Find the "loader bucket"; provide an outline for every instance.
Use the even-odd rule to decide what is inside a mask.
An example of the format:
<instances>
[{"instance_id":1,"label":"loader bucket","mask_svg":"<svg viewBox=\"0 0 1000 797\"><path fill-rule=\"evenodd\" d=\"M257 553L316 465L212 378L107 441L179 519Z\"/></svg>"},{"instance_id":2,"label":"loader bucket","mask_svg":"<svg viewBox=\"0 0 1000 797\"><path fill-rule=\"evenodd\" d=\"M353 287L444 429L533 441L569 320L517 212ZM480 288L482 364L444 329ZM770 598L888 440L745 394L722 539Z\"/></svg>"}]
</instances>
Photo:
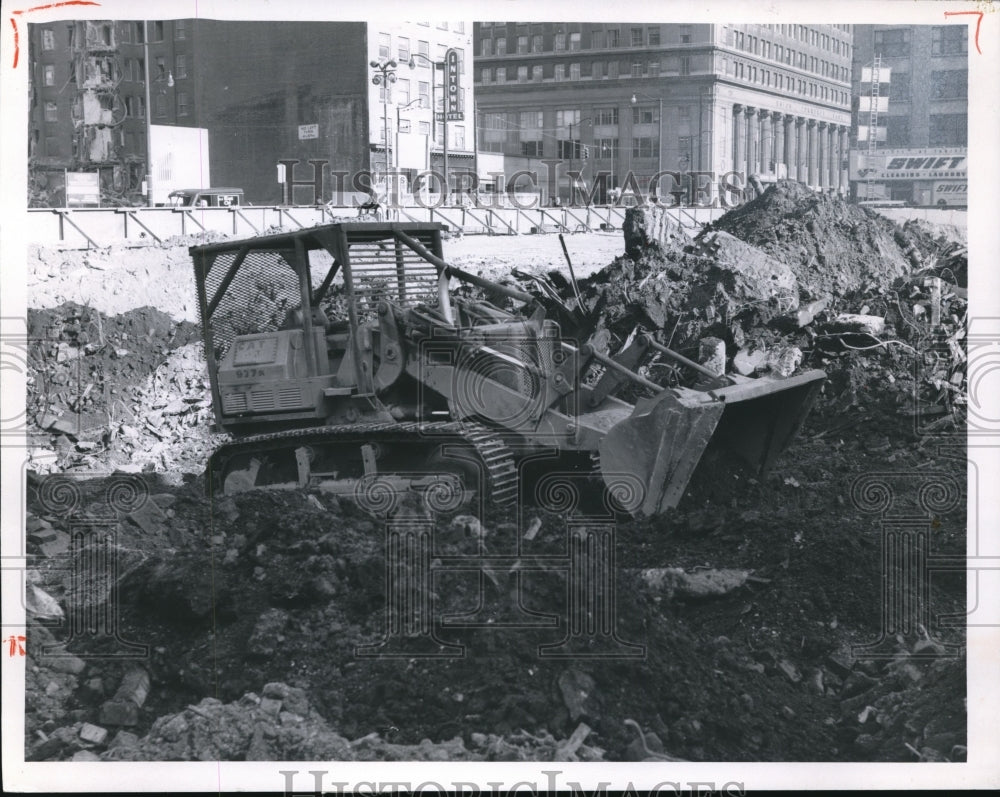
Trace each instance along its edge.
<instances>
[{"instance_id":1,"label":"loader bucket","mask_svg":"<svg viewBox=\"0 0 1000 797\"><path fill-rule=\"evenodd\" d=\"M758 474L766 470L793 439L806 415L825 374L814 370L788 378L764 377L757 379L742 379L734 384L707 392L684 389L666 391L655 398L639 401L632 415L610 429L599 445L600 464L603 479L613 495L627 494L631 500L621 502L633 515L646 516L657 514L677 505L709 444L739 458Z\"/></svg>"}]
</instances>

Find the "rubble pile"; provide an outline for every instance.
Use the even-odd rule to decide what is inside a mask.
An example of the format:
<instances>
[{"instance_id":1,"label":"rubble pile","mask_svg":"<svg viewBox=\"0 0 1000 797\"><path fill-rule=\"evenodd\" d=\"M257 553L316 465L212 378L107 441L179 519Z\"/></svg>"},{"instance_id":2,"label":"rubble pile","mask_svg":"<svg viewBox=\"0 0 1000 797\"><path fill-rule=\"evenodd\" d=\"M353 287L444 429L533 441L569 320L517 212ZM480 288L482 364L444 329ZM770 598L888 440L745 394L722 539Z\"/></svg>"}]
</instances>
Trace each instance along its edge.
<instances>
[{"instance_id":1,"label":"rubble pile","mask_svg":"<svg viewBox=\"0 0 1000 797\"><path fill-rule=\"evenodd\" d=\"M913 264L898 244L896 225L879 215L835 196L812 191L801 183L786 180L778 182L752 201L733 209L701 232L704 236L716 229L727 232L790 266L796 275L803 300L813 300L828 296L842 296L879 286L888 286L896 279L909 273Z\"/></svg>"},{"instance_id":2,"label":"rubble pile","mask_svg":"<svg viewBox=\"0 0 1000 797\"><path fill-rule=\"evenodd\" d=\"M142 307L114 317L72 302L49 310L28 309L28 434L35 446L29 452L35 472L59 470L104 470L133 465L133 455L140 444L146 452L150 436L165 440L166 434L157 434L157 421L165 416L183 416L206 405L205 372L195 353L199 333L195 325L187 322L175 323L168 315L152 307ZM145 382L169 361L183 361L182 376L172 372L172 395L162 385L149 387Z\"/></svg>"}]
</instances>

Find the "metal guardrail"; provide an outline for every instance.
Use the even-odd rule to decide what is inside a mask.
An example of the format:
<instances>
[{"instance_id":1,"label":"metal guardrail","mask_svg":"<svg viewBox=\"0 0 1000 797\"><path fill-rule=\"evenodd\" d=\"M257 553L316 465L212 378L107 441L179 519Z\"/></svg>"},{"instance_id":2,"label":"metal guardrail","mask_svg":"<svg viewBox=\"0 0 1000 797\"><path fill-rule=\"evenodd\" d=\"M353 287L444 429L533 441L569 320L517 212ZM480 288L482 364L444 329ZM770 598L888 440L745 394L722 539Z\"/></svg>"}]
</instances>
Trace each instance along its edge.
<instances>
[{"instance_id":1,"label":"metal guardrail","mask_svg":"<svg viewBox=\"0 0 1000 797\"><path fill-rule=\"evenodd\" d=\"M259 235L266 231L293 230L328 223L337 218L358 216L355 207L333 208L322 206L241 206L233 208L183 208L29 209L27 215L28 240L43 245L71 248L98 248L121 242L161 242L172 237L215 233L244 237ZM410 206L390 209L389 220L420 222L438 221L471 234L510 235L559 231L565 233L621 230L627 208L607 206L524 208L505 208L448 206L436 207ZM674 208L666 210L684 227L697 228L719 217L726 210L710 208Z\"/></svg>"}]
</instances>

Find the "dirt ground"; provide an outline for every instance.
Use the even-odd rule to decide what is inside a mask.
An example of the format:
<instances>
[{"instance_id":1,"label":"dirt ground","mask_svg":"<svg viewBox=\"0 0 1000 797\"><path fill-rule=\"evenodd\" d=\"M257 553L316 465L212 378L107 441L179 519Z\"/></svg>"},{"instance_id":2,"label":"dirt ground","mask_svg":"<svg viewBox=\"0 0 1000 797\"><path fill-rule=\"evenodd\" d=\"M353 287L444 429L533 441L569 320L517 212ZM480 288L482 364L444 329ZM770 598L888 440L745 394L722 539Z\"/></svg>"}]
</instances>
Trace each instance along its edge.
<instances>
[{"instance_id":1,"label":"dirt ground","mask_svg":"<svg viewBox=\"0 0 1000 797\"><path fill-rule=\"evenodd\" d=\"M481 627L435 626L440 657L365 658L357 653L386 637L386 527L351 503L323 493L255 491L224 498L207 498L203 466L216 444L199 345L186 239L163 247L93 252L34 251L29 285L32 356L28 403L35 444L28 490L29 612L26 730L28 760L494 760L964 761L966 740L964 628L937 619L966 612L964 572L936 575L926 594L910 582L905 594L917 608L900 624L883 617L883 586L905 576L903 565L881 556L887 539L876 501L885 482L905 501L965 481L965 462L938 444L962 427L962 365L949 341L961 326L962 302L947 287L937 331L926 325L928 291L888 220L788 189L748 217L725 218L714 226L754 246L760 227L780 228L797 249L793 258L771 238L760 256L781 254L799 289L795 305L728 316L720 310L743 289L729 279L723 256L690 244L635 260L624 258L621 233L565 236L592 306L625 283L625 298L604 303L608 326L623 334L639 320L662 337L722 333L731 354L754 343L800 347L803 367L824 368L829 378L796 443L759 479L712 459L676 510L651 520L618 519L615 525L614 615L618 657L545 657L538 650L567 636L566 569L530 566L567 551L571 519L524 501L516 511L489 510L478 532L453 511L433 518L432 583L425 595L437 618L480 610ZM67 616L74 606L107 606L110 584L75 582L66 565L73 531L108 513L109 488L130 477L139 498L110 517L117 567L117 636L83 634L67 641ZM451 262L494 277L514 267L543 273L564 263L555 235L465 238L445 243ZM779 322L826 289L836 310L881 315L889 326L877 345L861 333L832 331L833 310L800 328ZM923 536L930 557L961 557L965 551L965 495L949 501L938 496ZM447 558L511 550L520 536L523 573L447 569ZM556 626L505 628L519 586L524 610L557 614ZM850 286L826 278L815 266L818 253L831 269L844 246L856 249ZM912 232L927 264L946 242ZM144 659L114 658L125 640L149 647ZM650 318L651 295L629 286L657 284L663 318ZM74 515L61 512L55 494L76 496ZM857 486L865 474L883 474L875 487ZM698 589L709 576L725 589ZM797 223L772 221L779 213L795 215ZM858 248L852 229L870 243Z\"/></svg>"}]
</instances>

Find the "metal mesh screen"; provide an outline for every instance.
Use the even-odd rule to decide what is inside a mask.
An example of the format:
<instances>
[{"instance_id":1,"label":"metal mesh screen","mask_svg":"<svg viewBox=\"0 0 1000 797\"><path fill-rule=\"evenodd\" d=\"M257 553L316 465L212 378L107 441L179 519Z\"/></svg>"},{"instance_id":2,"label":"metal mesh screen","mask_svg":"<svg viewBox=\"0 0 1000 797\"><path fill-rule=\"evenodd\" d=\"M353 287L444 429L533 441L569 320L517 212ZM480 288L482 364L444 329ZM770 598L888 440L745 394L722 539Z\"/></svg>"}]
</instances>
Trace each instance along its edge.
<instances>
[{"instance_id":1,"label":"metal mesh screen","mask_svg":"<svg viewBox=\"0 0 1000 797\"><path fill-rule=\"evenodd\" d=\"M407 247L396 243L391 240L353 243L350 247L350 261L359 316L366 317L374 313L379 302L383 297L400 306L411 307L420 304L435 306L438 302L437 291L438 272L434 265L428 262Z\"/></svg>"},{"instance_id":2,"label":"metal mesh screen","mask_svg":"<svg viewBox=\"0 0 1000 797\"><path fill-rule=\"evenodd\" d=\"M244 260L211 317L210 323L204 326L209 329L216 359L222 359L235 336L273 331L280 327L288 311L300 305L299 279L288 261L295 256L293 251L251 251ZM212 262L205 280L208 302L212 301L238 254L238 249L218 253Z\"/></svg>"}]
</instances>

